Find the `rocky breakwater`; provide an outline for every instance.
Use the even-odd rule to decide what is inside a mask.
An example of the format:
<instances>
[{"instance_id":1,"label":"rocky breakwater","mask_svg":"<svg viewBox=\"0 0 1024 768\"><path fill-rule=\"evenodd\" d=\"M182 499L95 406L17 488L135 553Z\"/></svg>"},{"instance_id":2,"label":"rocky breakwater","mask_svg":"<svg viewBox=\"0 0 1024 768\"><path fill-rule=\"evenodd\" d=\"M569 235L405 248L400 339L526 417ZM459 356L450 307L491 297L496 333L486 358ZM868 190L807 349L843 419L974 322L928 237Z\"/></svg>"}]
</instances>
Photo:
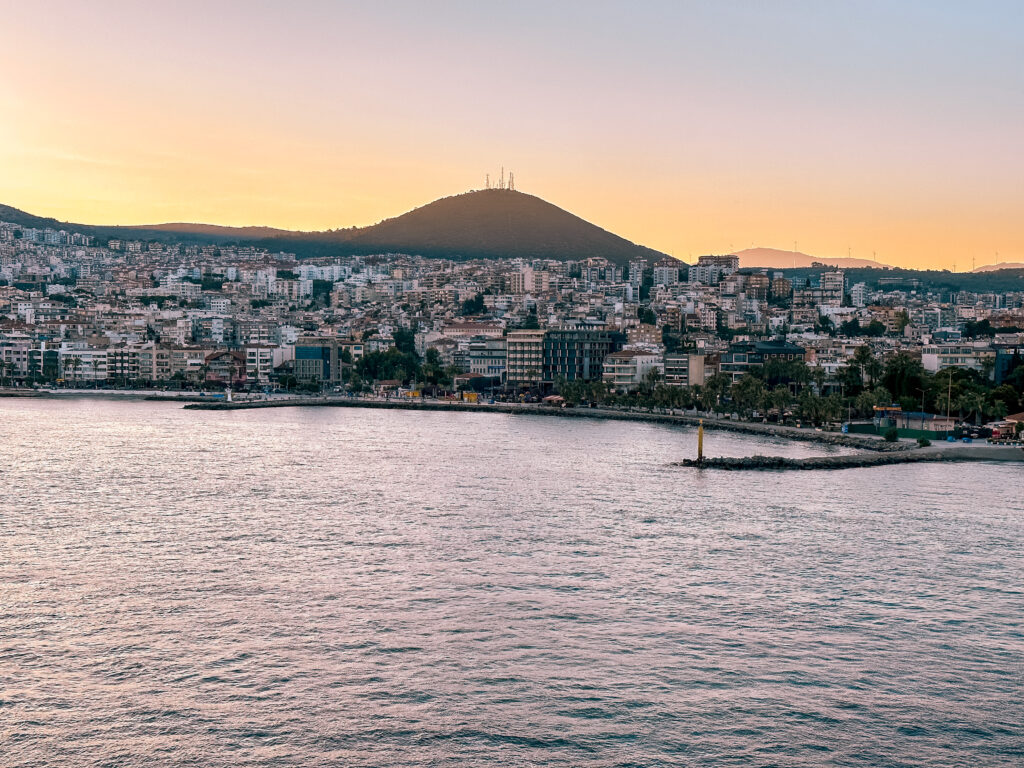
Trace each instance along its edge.
<instances>
[{"instance_id":1,"label":"rocky breakwater","mask_svg":"<svg viewBox=\"0 0 1024 768\"><path fill-rule=\"evenodd\" d=\"M726 457L714 457L701 460L690 459L674 462L672 466L687 467L703 469L738 470L824 470L858 468L910 463L979 461L988 462L1024 462L1024 451L1018 448L986 445L922 448L911 448L897 444L889 444L889 450L879 448L871 452L842 455L801 458L788 458L776 456Z\"/></svg>"}]
</instances>

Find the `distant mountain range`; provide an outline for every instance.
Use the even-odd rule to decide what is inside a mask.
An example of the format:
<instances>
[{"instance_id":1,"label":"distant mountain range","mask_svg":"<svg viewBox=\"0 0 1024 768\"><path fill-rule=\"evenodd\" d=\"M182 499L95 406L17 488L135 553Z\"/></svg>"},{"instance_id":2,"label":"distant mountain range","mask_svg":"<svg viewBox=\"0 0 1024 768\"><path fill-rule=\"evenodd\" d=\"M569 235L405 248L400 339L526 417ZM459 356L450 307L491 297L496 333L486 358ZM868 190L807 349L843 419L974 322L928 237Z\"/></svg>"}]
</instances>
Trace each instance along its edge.
<instances>
[{"instance_id":1,"label":"distant mountain range","mask_svg":"<svg viewBox=\"0 0 1024 768\"><path fill-rule=\"evenodd\" d=\"M61 228L106 237L166 241L176 239L221 243L234 242L261 246L273 251L291 251L301 256L327 256L361 254L396 253L460 259L481 258L511 258L576 260L600 256L620 265L635 259L661 260L667 255L631 242L586 221L535 196L506 189L488 189L442 198L400 216L366 227L313 232L298 232L262 227L238 228L186 223L109 227L65 223L32 215L6 206L0 206L0 220L37 228Z\"/></svg>"},{"instance_id":2,"label":"distant mountain range","mask_svg":"<svg viewBox=\"0 0 1024 768\"><path fill-rule=\"evenodd\" d=\"M735 253L740 259L740 266L746 268L758 267L776 269L806 268L818 263L840 268L885 268L891 265L869 260L853 258L839 258L817 257L795 251L788 251L763 247L742 250Z\"/></svg>"}]
</instances>

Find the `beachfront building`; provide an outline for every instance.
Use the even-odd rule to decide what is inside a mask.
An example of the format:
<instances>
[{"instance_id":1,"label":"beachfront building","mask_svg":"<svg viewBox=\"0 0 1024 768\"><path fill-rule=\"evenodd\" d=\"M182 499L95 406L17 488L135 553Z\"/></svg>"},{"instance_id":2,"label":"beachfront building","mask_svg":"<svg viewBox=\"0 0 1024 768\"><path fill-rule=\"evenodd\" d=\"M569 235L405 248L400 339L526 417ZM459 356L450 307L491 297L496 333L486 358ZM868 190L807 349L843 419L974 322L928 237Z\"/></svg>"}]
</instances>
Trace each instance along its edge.
<instances>
[{"instance_id":1,"label":"beachfront building","mask_svg":"<svg viewBox=\"0 0 1024 768\"><path fill-rule=\"evenodd\" d=\"M661 353L656 351L635 349L624 349L609 355L605 358L603 369L603 380L611 390L619 392L627 392L639 388L650 375L652 371L656 371L660 376L663 372L663 358Z\"/></svg>"}]
</instances>

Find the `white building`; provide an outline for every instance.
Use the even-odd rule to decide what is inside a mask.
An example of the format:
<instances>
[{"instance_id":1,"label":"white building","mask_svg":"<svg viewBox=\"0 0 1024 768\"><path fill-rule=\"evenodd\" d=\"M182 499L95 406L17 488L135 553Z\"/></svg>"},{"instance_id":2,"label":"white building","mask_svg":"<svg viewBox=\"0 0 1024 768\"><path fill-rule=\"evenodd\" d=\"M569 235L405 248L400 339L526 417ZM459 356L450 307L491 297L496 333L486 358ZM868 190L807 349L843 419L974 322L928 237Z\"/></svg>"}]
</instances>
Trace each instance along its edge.
<instances>
[{"instance_id":1,"label":"white building","mask_svg":"<svg viewBox=\"0 0 1024 768\"><path fill-rule=\"evenodd\" d=\"M660 352L650 350L632 349L624 349L609 355L605 358L603 369L603 380L611 389L624 392L638 388L645 380L653 369L660 374L664 372L663 356Z\"/></svg>"}]
</instances>

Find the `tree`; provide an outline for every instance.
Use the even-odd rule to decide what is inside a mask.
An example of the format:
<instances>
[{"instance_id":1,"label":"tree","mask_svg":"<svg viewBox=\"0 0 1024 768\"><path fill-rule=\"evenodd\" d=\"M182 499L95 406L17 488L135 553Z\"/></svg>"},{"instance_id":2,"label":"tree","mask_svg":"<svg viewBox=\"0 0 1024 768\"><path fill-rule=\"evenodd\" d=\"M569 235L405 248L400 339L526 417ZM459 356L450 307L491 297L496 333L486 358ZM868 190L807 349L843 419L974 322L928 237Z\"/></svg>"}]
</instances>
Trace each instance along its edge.
<instances>
[{"instance_id":1,"label":"tree","mask_svg":"<svg viewBox=\"0 0 1024 768\"><path fill-rule=\"evenodd\" d=\"M986 404L986 400L984 394L976 391L967 391L959 397L956 404L960 411L964 414L969 415L973 414L975 418L975 423L979 425L982 423L984 409Z\"/></svg>"},{"instance_id":2,"label":"tree","mask_svg":"<svg viewBox=\"0 0 1024 768\"><path fill-rule=\"evenodd\" d=\"M853 357L853 362L860 367L863 373L868 378L868 385L873 389L884 368L874 355L871 349L868 345L862 345L855 350Z\"/></svg>"},{"instance_id":3,"label":"tree","mask_svg":"<svg viewBox=\"0 0 1024 768\"><path fill-rule=\"evenodd\" d=\"M816 391L819 395L823 391L826 378L826 374L824 368L819 365L812 369L811 370L811 375L815 385Z\"/></svg>"},{"instance_id":4,"label":"tree","mask_svg":"<svg viewBox=\"0 0 1024 768\"><path fill-rule=\"evenodd\" d=\"M780 386L769 392L769 401L770 407L778 410L780 419L792 402L792 394L788 387Z\"/></svg>"},{"instance_id":5,"label":"tree","mask_svg":"<svg viewBox=\"0 0 1024 768\"><path fill-rule=\"evenodd\" d=\"M852 363L842 367L837 371L836 378L841 385L844 393L847 397L854 397L863 390L863 373L860 367Z\"/></svg>"},{"instance_id":6,"label":"tree","mask_svg":"<svg viewBox=\"0 0 1024 768\"><path fill-rule=\"evenodd\" d=\"M71 369L73 374L72 378L77 381L79 372L82 366L82 361L80 357L76 355L69 357L68 365Z\"/></svg>"},{"instance_id":7,"label":"tree","mask_svg":"<svg viewBox=\"0 0 1024 768\"><path fill-rule=\"evenodd\" d=\"M815 331L819 333L824 333L834 337L836 333L835 326L831 318L826 315L820 315L815 326Z\"/></svg>"},{"instance_id":8,"label":"tree","mask_svg":"<svg viewBox=\"0 0 1024 768\"><path fill-rule=\"evenodd\" d=\"M962 334L964 338L972 339L980 337L995 337L996 331L992 327L989 319L986 318L978 322L970 321L965 322Z\"/></svg>"},{"instance_id":9,"label":"tree","mask_svg":"<svg viewBox=\"0 0 1024 768\"><path fill-rule=\"evenodd\" d=\"M680 350L682 346L682 341L680 337L674 329L667 325L662 327L662 344L665 348L666 353L672 353Z\"/></svg>"},{"instance_id":10,"label":"tree","mask_svg":"<svg viewBox=\"0 0 1024 768\"><path fill-rule=\"evenodd\" d=\"M442 377L441 377L440 382L442 386L449 387L453 386L455 377L461 372L457 366L453 365L449 365L444 368Z\"/></svg>"},{"instance_id":11,"label":"tree","mask_svg":"<svg viewBox=\"0 0 1024 768\"><path fill-rule=\"evenodd\" d=\"M421 374L425 383L431 386L435 395L436 390L444 377L444 369L439 351L435 347L431 347L426 350L425 360L423 364Z\"/></svg>"},{"instance_id":12,"label":"tree","mask_svg":"<svg viewBox=\"0 0 1024 768\"><path fill-rule=\"evenodd\" d=\"M853 364L857 365L859 368L864 369L867 363L874 357L870 347L867 345L860 345L854 352L852 359Z\"/></svg>"},{"instance_id":13,"label":"tree","mask_svg":"<svg viewBox=\"0 0 1024 768\"><path fill-rule=\"evenodd\" d=\"M803 386L811 379L812 373L804 361L800 360L784 360L776 358L768 359L757 373L761 376L768 387L774 387L781 384L799 387Z\"/></svg>"},{"instance_id":14,"label":"tree","mask_svg":"<svg viewBox=\"0 0 1024 768\"><path fill-rule=\"evenodd\" d=\"M395 343L395 348L400 352L407 355L417 356L415 348L415 329L403 329L399 328L394 331L392 335Z\"/></svg>"},{"instance_id":15,"label":"tree","mask_svg":"<svg viewBox=\"0 0 1024 768\"><path fill-rule=\"evenodd\" d=\"M526 330L539 330L540 327L537 313L534 311L527 314L519 328Z\"/></svg>"},{"instance_id":16,"label":"tree","mask_svg":"<svg viewBox=\"0 0 1024 768\"><path fill-rule=\"evenodd\" d=\"M981 360L981 374L983 379L986 383L993 381L993 373L995 365L995 361L994 357L986 357Z\"/></svg>"},{"instance_id":17,"label":"tree","mask_svg":"<svg viewBox=\"0 0 1024 768\"><path fill-rule=\"evenodd\" d=\"M873 389L863 391L855 400L854 405L859 415L866 416L873 416L875 407L889 405L892 401L892 395L883 387L878 387Z\"/></svg>"},{"instance_id":18,"label":"tree","mask_svg":"<svg viewBox=\"0 0 1024 768\"><path fill-rule=\"evenodd\" d=\"M647 372L644 377L642 386L648 391L651 391L664 378L662 373L657 367L651 367Z\"/></svg>"},{"instance_id":19,"label":"tree","mask_svg":"<svg viewBox=\"0 0 1024 768\"><path fill-rule=\"evenodd\" d=\"M1006 406L1009 413L1017 413L1020 409L1020 400L1017 391L1011 386L1007 384L1002 384L991 391L990 395L993 401L1002 401Z\"/></svg>"},{"instance_id":20,"label":"tree","mask_svg":"<svg viewBox=\"0 0 1024 768\"><path fill-rule=\"evenodd\" d=\"M384 351L378 351L364 355L355 365L356 370L362 378L376 381L385 380L398 380L405 384L419 377L420 367L418 360L414 354L404 353L395 348Z\"/></svg>"},{"instance_id":21,"label":"tree","mask_svg":"<svg viewBox=\"0 0 1024 768\"><path fill-rule=\"evenodd\" d=\"M864 373L867 375L870 387L874 388L883 372L883 367L881 362L876 358L872 356L863 366Z\"/></svg>"},{"instance_id":22,"label":"tree","mask_svg":"<svg viewBox=\"0 0 1024 768\"><path fill-rule=\"evenodd\" d=\"M882 384L898 399L913 398L919 400L919 395L925 384L925 372L920 360L913 357L906 353L900 353L891 357L886 364L882 376Z\"/></svg>"},{"instance_id":23,"label":"tree","mask_svg":"<svg viewBox=\"0 0 1024 768\"><path fill-rule=\"evenodd\" d=\"M568 404L575 405L582 401L583 394L583 389L584 383L576 380L571 381L562 376L558 376L554 382L554 387L558 394L563 397Z\"/></svg>"},{"instance_id":24,"label":"tree","mask_svg":"<svg viewBox=\"0 0 1024 768\"><path fill-rule=\"evenodd\" d=\"M989 407L989 412L993 419L997 421L1001 420L1007 416L1009 412L1007 404L1002 399L995 399Z\"/></svg>"},{"instance_id":25,"label":"tree","mask_svg":"<svg viewBox=\"0 0 1024 768\"><path fill-rule=\"evenodd\" d=\"M751 411L761 406L765 395L764 383L757 377L750 373L746 373L742 378L731 386L730 391L731 398L741 412L749 417Z\"/></svg>"},{"instance_id":26,"label":"tree","mask_svg":"<svg viewBox=\"0 0 1024 768\"><path fill-rule=\"evenodd\" d=\"M590 401L598 404L602 404L607 401L609 394L607 383L602 380L597 380L589 383L589 389L588 394Z\"/></svg>"},{"instance_id":27,"label":"tree","mask_svg":"<svg viewBox=\"0 0 1024 768\"><path fill-rule=\"evenodd\" d=\"M861 328L859 320L856 318L852 318L851 320L844 322L840 325L840 335L848 337L861 336Z\"/></svg>"},{"instance_id":28,"label":"tree","mask_svg":"<svg viewBox=\"0 0 1024 768\"><path fill-rule=\"evenodd\" d=\"M638 319L642 324L655 325L657 324L657 318L654 312L649 307L643 306L638 311Z\"/></svg>"},{"instance_id":29,"label":"tree","mask_svg":"<svg viewBox=\"0 0 1024 768\"><path fill-rule=\"evenodd\" d=\"M730 384L730 379L726 374L717 373L706 379L704 384L701 388L699 399L701 405L704 410L717 410L726 391Z\"/></svg>"},{"instance_id":30,"label":"tree","mask_svg":"<svg viewBox=\"0 0 1024 768\"><path fill-rule=\"evenodd\" d=\"M483 313L485 308L484 301L482 293L477 293L475 296L462 302L460 314L464 316L473 315L478 315Z\"/></svg>"},{"instance_id":31,"label":"tree","mask_svg":"<svg viewBox=\"0 0 1024 768\"><path fill-rule=\"evenodd\" d=\"M866 327L863 331L865 335L872 337L880 337L886 334L886 326L881 322L874 318Z\"/></svg>"},{"instance_id":32,"label":"tree","mask_svg":"<svg viewBox=\"0 0 1024 768\"><path fill-rule=\"evenodd\" d=\"M935 403L937 412L944 414L952 413L957 407L956 403L962 392L959 382L953 387L953 369L950 368L945 370L944 383L940 381L938 376L933 379L933 384L938 386L935 398Z\"/></svg>"}]
</instances>

